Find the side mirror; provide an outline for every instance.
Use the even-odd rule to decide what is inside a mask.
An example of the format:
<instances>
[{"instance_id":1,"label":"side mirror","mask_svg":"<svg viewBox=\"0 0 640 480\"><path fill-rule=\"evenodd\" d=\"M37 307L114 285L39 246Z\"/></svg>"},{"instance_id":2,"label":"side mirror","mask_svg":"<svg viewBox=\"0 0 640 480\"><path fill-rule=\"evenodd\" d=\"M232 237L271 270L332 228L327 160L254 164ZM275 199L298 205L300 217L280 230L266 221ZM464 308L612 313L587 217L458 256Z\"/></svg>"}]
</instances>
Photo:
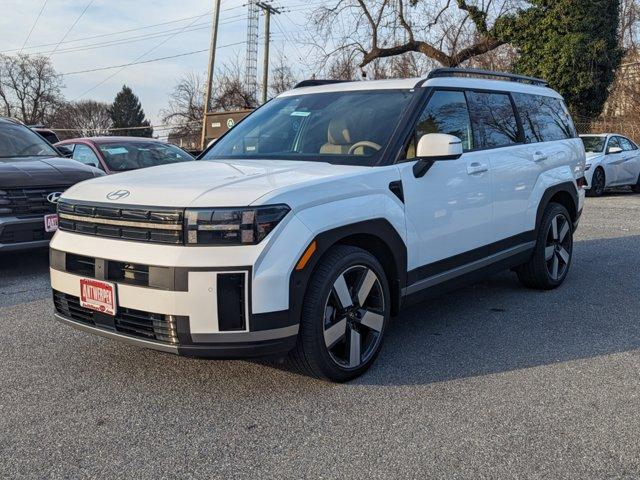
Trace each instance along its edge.
<instances>
[{"instance_id":1,"label":"side mirror","mask_svg":"<svg viewBox=\"0 0 640 480\"><path fill-rule=\"evenodd\" d=\"M416 155L418 160L413 168L414 176L417 178L424 176L433 165L437 161L455 160L461 157L463 153L462 141L457 137L452 135L435 133L430 133L422 136L418 142Z\"/></svg>"},{"instance_id":2,"label":"side mirror","mask_svg":"<svg viewBox=\"0 0 640 480\"><path fill-rule=\"evenodd\" d=\"M74 155L72 149L64 145L61 145L56 147L56 148L60 154L62 156L66 158L70 158Z\"/></svg>"},{"instance_id":3,"label":"side mirror","mask_svg":"<svg viewBox=\"0 0 640 480\"><path fill-rule=\"evenodd\" d=\"M615 154L620 153L624 150L622 148L618 147L609 147L607 153L610 154Z\"/></svg>"}]
</instances>

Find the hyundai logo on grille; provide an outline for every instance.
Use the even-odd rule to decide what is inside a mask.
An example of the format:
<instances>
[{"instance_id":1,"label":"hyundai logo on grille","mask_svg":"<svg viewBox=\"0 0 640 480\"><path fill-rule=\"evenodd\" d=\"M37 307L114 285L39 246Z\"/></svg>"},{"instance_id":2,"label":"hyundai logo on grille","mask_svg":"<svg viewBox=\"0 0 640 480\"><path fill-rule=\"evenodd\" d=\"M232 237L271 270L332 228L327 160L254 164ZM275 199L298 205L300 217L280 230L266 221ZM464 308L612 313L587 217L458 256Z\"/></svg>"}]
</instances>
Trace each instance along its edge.
<instances>
[{"instance_id":1,"label":"hyundai logo on grille","mask_svg":"<svg viewBox=\"0 0 640 480\"><path fill-rule=\"evenodd\" d=\"M49 194L46 196L48 202L53 204L57 204L62 194L62 192L53 192Z\"/></svg>"},{"instance_id":2,"label":"hyundai logo on grille","mask_svg":"<svg viewBox=\"0 0 640 480\"><path fill-rule=\"evenodd\" d=\"M130 191L126 190L116 190L106 195L106 198L110 200L120 200L120 199L128 197L130 195Z\"/></svg>"}]
</instances>

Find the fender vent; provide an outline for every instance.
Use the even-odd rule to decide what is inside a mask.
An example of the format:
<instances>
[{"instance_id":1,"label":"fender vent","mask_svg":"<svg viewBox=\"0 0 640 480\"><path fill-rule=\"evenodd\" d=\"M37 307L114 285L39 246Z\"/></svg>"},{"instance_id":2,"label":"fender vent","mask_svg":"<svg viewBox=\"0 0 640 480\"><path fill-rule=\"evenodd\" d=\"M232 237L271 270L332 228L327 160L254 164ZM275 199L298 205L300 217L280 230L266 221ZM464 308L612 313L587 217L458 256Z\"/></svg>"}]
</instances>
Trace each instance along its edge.
<instances>
[{"instance_id":1,"label":"fender vent","mask_svg":"<svg viewBox=\"0 0 640 480\"><path fill-rule=\"evenodd\" d=\"M402 203L404 203L404 197L403 186L401 180L397 180L390 183L389 186L390 191L399 198Z\"/></svg>"}]
</instances>

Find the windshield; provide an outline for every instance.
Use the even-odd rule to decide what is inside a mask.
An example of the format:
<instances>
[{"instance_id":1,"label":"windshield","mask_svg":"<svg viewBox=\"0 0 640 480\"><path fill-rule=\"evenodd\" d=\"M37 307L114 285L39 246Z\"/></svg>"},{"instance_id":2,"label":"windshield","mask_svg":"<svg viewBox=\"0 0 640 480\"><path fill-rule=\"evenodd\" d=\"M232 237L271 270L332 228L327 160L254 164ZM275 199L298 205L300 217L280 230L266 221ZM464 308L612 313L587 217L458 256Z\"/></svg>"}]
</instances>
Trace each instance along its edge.
<instances>
[{"instance_id":1,"label":"windshield","mask_svg":"<svg viewBox=\"0 0 640 480\"><path fill-rule=\"evenodd\" d=\"M585 136L581 137L586 152L596 153L600 153L604 151L605 142L607 137L593 136Z\"/></svg>"},{"instance_id":2,"label":"windshield","mask_svg":"<svg viewBox=\"0 0 640 480\"><path fill-rule=\"evenodd\" d=\"M140 141L126 141L128 142L98 144L98 147L110 171L125 171L180 162L192 161L194 158L184 151L173 145L158 142Z\"/></svg>"},{"instance_id":3,"label":"windshield","mask_svg":"<svg viewBox=\"0 0 640 480\"><path fill-rule=\"evenodd\" d=\"M0 159L27 157L52 157L59 156L58 152L40 136L28 128L22 125L6 122L0 122Z\"/></svg>"},{"instance_id":4,"label":"windshield","mask_svg":"<svg viewBox=\"0 0 640 480\"><path fill-rule=\"evenodd\" d=\"M216 143L204 154L203 159L272 159L314 161L367 166L375 165L408 106L412 95L410 91L390 90L358 91L329 92L276 98L246 118Z\"/></svg>"}]
</instances>

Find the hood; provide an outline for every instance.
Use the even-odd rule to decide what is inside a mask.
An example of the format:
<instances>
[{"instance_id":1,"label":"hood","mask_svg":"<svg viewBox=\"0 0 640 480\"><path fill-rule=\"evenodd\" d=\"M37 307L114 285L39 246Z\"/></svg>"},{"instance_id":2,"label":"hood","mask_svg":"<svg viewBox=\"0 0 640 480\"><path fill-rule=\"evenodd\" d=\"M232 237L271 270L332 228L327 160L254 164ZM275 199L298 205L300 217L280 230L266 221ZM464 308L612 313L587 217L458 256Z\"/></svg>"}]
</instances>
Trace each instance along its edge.
<instances>
[{"instance_id":1,"label":"hood","mask_svg":"<svg viewBox=\"0 0 640 480\"><path fill-rule=\"evenodd\" d=\"M372 168L367 167L335 165L322 162L311 162L267 160L199 161L178 163L121 173L104 177L78 185L66 191L63 198L108 203L151 206L184 207L209 207L246 206L272 191L293 185L360 172ZM117 200L109 200L106 195L119 190L126 191L125 196Z\"/></svg>"},{"instance_id":2,"label":"hood","mask_svg":"<svg viewBox=\"0 0 640 480\"><path fill-rule=\"evenodd\" d=\"M586 157L587 163L590 163L596 159L597 159L604 156L604 153L600 152L586 152Z\"/></svg>"},{"instance_id":3,"label":"hood","mask_svg":"<svg viewBox=\"0 0 640 480\"><path fill-rule=\"evenodd\" d=\"M20 188L54 186L67 186L102 175L99 170L87 166L77 161L59 157L44 158L40 157L28 157L17 159L0 159L0 188Z\"/></svg>"}]
</instances>

